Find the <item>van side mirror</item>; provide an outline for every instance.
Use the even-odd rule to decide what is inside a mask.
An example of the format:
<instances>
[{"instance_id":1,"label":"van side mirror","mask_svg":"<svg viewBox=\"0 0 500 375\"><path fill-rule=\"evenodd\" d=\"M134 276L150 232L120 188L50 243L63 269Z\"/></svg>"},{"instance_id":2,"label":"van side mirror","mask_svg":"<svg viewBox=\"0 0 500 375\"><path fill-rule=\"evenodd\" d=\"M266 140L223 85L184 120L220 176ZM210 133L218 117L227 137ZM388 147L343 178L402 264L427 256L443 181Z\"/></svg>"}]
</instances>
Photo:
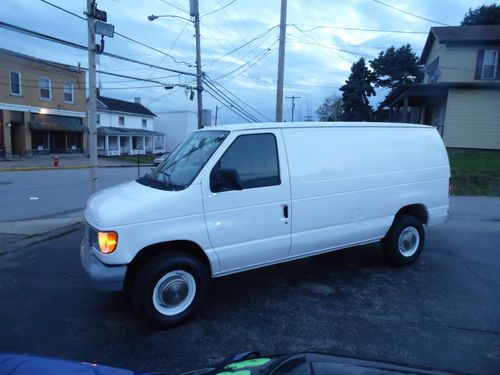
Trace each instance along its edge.
<instances>
[{"instance_id":1,"label":"van side mirror","mask_svg":"<svg viewBox=\"0 0 500 375\"><path fill-rule=\"evenodd\" d=\"M223 168L219 168L215 167L212 171L210 175L210 187L212 192L219 192L235 190L241 190L243 189L240 178L238 173L235 169Z\"/></svg>"}]
</instances>

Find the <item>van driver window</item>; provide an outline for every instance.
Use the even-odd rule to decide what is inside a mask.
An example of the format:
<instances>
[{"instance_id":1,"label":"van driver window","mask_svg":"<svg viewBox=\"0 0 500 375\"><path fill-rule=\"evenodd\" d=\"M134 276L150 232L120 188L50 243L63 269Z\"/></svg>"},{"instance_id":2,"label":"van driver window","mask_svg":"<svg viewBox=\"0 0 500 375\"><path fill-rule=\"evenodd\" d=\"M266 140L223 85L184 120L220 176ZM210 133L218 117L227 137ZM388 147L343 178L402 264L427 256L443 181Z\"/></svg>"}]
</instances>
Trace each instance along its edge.
<instances>
[{"instance_id":1,"label":"van driver window","mask_svg":"<svg viewBox=\"0 0 500 375\"><path fill-rule=\"evenodd\" d=\"M232 169L237 170L241 183L243 189L280 185L280 179L276 139L273 134L265 133L267 134L255 134L239 136L232 144L224 154L218 163L218 167L222 169Z\"/></svg>"}]
</instances>

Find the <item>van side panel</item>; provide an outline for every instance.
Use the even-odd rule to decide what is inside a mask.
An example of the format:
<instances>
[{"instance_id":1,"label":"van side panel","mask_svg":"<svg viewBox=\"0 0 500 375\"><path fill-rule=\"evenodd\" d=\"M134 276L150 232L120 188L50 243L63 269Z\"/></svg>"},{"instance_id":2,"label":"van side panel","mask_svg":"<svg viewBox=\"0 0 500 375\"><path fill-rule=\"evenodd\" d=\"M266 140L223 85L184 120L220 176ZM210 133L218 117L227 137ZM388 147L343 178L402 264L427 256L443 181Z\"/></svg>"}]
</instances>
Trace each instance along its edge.
<instances>
[{"instance_id":1,"label":"van side panel","mask_svg":"<svg viewBox=\"0 0 500 375\"><path fill-rule=\"evenodd\" d=\"M449 166L446 151L439 135L433 128L365 128L361 127L345 128L311 128L303 129L283 129L290 169L292 204L292 235L291 256L359 243L376 241L385 235L399 209L409 204L423 204L428 210L430 223L441 222L438 217L448 210L448 192Z\"/></svg>"}]
</instances>

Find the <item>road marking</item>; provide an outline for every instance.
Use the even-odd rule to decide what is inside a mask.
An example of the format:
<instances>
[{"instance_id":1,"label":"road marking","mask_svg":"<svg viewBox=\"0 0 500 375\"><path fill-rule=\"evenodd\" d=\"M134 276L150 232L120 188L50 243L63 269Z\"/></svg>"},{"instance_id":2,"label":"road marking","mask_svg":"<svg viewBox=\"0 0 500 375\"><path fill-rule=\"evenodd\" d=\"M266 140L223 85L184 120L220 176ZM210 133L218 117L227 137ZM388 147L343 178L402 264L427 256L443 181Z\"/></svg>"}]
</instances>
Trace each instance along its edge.
<instances>
[{"instance_id":1,"label":"road marking","mask_svg":"<svg viewBox=\"0 0 500 375\"><path fill-rule=\"evenodd\" d=\"M37 197L29 197L29 200L39 200L39 198Z\"/></svg>"}]
</instances>

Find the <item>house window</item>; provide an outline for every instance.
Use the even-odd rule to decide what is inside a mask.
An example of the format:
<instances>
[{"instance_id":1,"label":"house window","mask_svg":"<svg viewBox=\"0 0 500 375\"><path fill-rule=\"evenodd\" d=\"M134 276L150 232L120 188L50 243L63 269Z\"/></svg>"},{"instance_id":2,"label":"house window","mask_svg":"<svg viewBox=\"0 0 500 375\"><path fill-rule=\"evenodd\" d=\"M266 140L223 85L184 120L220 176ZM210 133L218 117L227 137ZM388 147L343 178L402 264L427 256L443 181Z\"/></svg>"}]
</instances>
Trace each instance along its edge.
<instances>
[{"instance_id":1,"label":"house window","mask_svg":"<svg viewBox=\"0 0 500 375\"><path fill-rule=\"evenodd\" d=\"M119 116L119 125L120 125L124 126L125 124L125 120L124 116Z\"/></svg>"},{"instance_id":2,"label":"house window","mask_svg":"<svg viewBox=\"0 0 500 375\"><path fill-rule=\"evenodd\" d=\"M40 91L40 96L41 100L50 100L52 99L51 94L51 83L50 79L42 77L39 79Z\"/></svg>"},{"instance_id":3,"label":"house window","mask_svg":"<svg viewBox=\"0 0 500 375\"><path fill-rule=\"evenodd\" d=\"M431 63L426 66L426 72L428 75L428 83L435 83L437 82L440 75L440 70L438 69L439 65L439 57L438 55Z\"/></svg>"},{"instance_id":4,"label":"house window","mask_svg":"<svg viewBox=\"0 0 500 375\"><path fill-rule=\"evenodd\" d=\"M100 122L100 114L97 114L96 117L97 123L99 126Z\"/></svg>"},{"instance_id":5,"label":"house window","mask_svg":"<svg viewBox=\"0 0 500 375\"><path fill-rule=\"evenodd\" d=\"M495 79L498 62L498 50L485 50L484 53L482 68L481 73L481 79Z\"/></svg>"},{"instance_id":6,"label":"house window","mask_svg":"<svg viewBox=\"0 0 500 375\"><path fill-rule=\"evenodd\" d=\"M142 127L145 128L147 127L147 120L146 119L142 119Z\"/></svg>"},{"instance_id":7,"label":"house window","mask_svg":"<svg viewBox=\"0 0 500 375\"><path fill-rule=\"evenodd\" d=\"M64 102L69 103L73 103L73 84L71 83L64 83Z\"/></svg>"},{"instance_id":8,"label":"house window","mask_svg":"<svg viewBox=\"0 0 500 375\"><path fill-rule=\"evenodd\" d=\"M10 94L13 95L20 96L22 95L21 86L21 75L19 72L13 71L11 72L10 73Z\"/></svg>"}]
</instances>

